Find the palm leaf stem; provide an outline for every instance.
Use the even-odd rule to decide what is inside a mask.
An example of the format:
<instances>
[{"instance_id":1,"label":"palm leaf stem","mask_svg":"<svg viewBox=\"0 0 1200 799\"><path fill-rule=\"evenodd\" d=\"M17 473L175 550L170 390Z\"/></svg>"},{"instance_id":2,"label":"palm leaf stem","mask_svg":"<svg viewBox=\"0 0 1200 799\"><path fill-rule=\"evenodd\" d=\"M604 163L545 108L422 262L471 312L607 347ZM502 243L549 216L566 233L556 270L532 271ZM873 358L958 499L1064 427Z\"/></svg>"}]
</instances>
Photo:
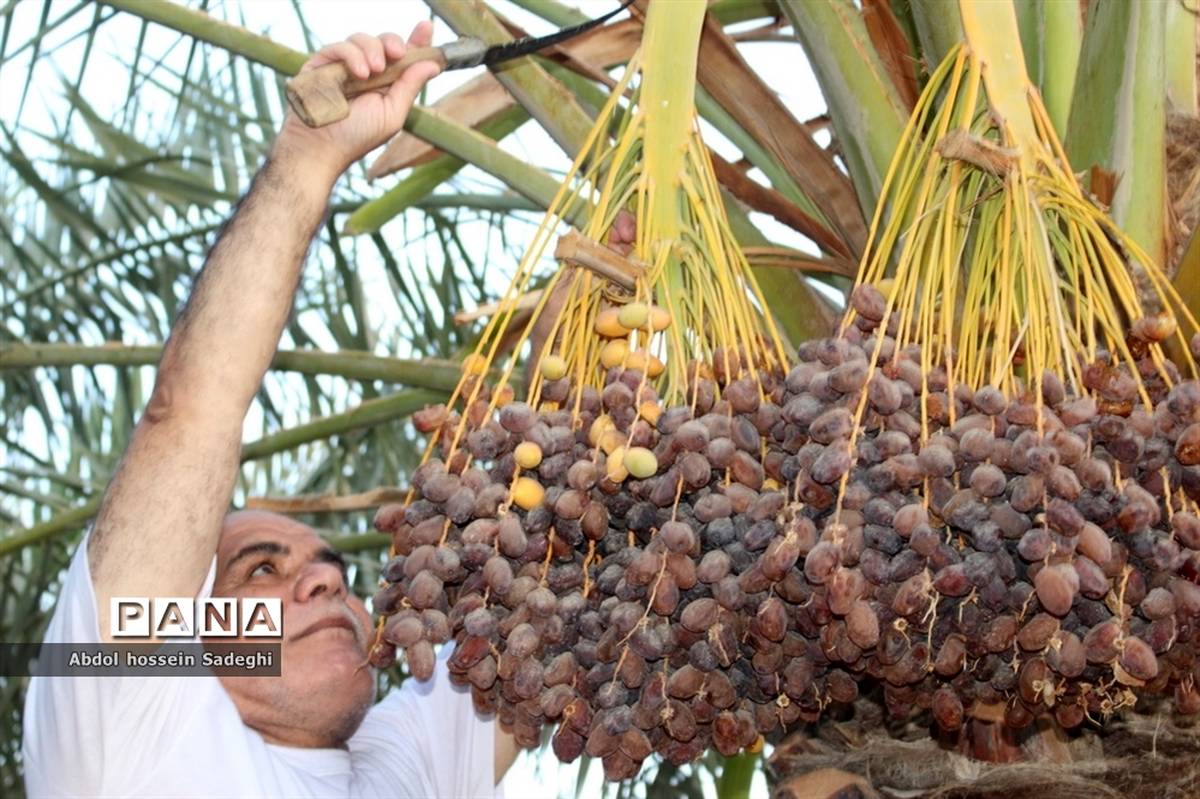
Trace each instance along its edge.
<instances>
[{"instance_id":1,"label":"palm leaf stem","mask_svg":"<svg viewBox=\"0 0 1200 799\"><path fill-rule=\"evenodd\" d=\"M102 0L105 4L215 45L286 74L295 74L308 59L307 55L237 26L217 19L205 13L165 0Z\"/></svg>"},{"instance_id":2,"label":"palm leaf stem","mask_svg":"<svg viewBox=\"0 0 1200 799\"><path fill-rule=\"evenodd\" d=\"M526 56L495 67L492 71L496 78L561 147L568 157L573 159L588 137L593 122L569 90L553 77L532 57ZM461 36L473 36L491 44L503 43L514 38L481 0L425 0L431 9Z\"/></svg>"},{"instance_id":3,"label":"palm leaf stem","mask_svg":"<svg viewBox=\"0 0 1200 799\"><path fill-rule=\"evenodd\" d=\"M368 352L349 350L326 352L307 350L278 351L270 368L314 375L329 375L364 381L380 380L392 383L437 391L452 391L461 375L460 365L453 361L437 359L406 359L375 355ZM113 343L95 346L53 343L15 343L0 345L0 370L45 367L113 365L118 366L155 366L161 356L161 346L136 346Z\"/></svg>"},{"instance_id":4,"label":"palm leaf stem","mask_svg":"<svg viewBox=\"0 0 1200 799\"><path fill-rule=\"evenodd\" d=\"M1118 177L1110 202L1112 219L1159 265L1166 261L1165 128L1166 124L1164 39L1167 3L1099 3L1088 12L1065 145L1073 169L1088 173L1096 165ZM1138 57L1113 57L1114 53L1138 53ZM1107 113L1095 113L1098 108L1105 108Z\"/></svg>"},{"instance_id":5,"label":"palm leaf stem","mask_svg":"<svg viewBox=\"0 0 1200 799\"><path fill-rule=\"evenodd\" d=\"M384 397L366 401L345 412L328 416L267 436L245 445L242 450L241 458L243 462L264 458L305 444L366 427L370 427L404 417L430 404L445 400L449 392L418 389L409 389ZM100 506L102 495L98 493L77 507L61 512L45 522L32 526L0 540L0 558L59 535L78 529L94 516Z\"/></svg>"},{"instance_id":6,"label":"palm leaf stem","mask_svg":"<svg viewBox=\"0 0 1200 799\"><path fill-rule=\"evenodd\" d=\"M810 3L797 0L782 0L782 8L803 45L828 104L835 131L855 187L864 216L869 216L873 210L889 165L907 123L908 113L882 61L872 43L861 13L849 0Z\"/></svg>"}]
</instances>

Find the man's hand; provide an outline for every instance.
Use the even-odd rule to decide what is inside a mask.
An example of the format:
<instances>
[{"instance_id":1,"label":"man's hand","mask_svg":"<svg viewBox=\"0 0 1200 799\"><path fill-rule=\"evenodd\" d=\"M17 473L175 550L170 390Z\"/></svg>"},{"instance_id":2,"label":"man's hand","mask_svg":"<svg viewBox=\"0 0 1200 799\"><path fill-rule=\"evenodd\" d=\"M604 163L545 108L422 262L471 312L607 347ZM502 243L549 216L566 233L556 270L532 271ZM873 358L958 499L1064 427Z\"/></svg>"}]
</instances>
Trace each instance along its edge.
<instances>
[{"instance_id":1,"label":"man's hand","mask_svg":"<svg viewBox=\"0 0 1200 799\"><path fill-rule=\"evenodd\" d=\"M385 142L401 129L417 95L428 80L440 72L440 67L433 61L423 61L409 66L398 80L384 91L364 93L350 102L350 114L345 120L320 128L309 128L290 111L275 144L276 153L324 171L334 179L364 155ZM388 64L402 58L409 48L429 46L432 35L432 24L425 20L417 25L406 43L395 33L372 36L361 33L321 49L301 68L302 72L334 62L342 62L354 77L363 79L382 72Z\"/></svg>"}]
</instances>

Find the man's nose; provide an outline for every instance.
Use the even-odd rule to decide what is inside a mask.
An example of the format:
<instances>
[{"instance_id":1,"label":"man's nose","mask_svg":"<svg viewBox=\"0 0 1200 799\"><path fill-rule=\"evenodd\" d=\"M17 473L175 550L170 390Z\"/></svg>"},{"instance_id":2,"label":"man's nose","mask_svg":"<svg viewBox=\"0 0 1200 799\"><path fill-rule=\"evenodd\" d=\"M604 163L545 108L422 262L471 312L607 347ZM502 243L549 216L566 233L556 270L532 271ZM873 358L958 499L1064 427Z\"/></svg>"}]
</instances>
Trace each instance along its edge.
<instances>
[{"instance_id":1,"label":"man's nose","mask_svg":"<svg viewBox=\"0 0 1200 799\"><path fill-rule=\"evenodd\" d=\"M347 592L341 569L333 563L318 561L307 564L297 579L295 597L297 601L307 601L326 594L326 598L340 598L345 596Z\"/></svg>"}]
</instances>

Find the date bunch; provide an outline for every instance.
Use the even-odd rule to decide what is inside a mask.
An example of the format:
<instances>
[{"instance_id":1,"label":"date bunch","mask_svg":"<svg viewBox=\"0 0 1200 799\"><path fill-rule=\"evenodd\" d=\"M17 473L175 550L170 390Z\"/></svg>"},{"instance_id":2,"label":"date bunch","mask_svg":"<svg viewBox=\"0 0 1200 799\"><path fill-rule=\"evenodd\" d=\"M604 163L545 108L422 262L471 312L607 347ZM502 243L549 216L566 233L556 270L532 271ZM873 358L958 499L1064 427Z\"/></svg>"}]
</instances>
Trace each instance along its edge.
<instances>
[{"instance_id":1,"label":"date bunch","mask_svg":"<svg viewBox=\"0 0 1200 799\"><path fill-rule=\"evenodd\" d=\"M413 473L414 502L381 507L374 523L395 542L373 610L384 619L370 658L384 667L402 650L415 677L432 674L435 645L455 641L450 674L526 746L536 746L543 726L554 725L553 750L565 762L585 753L601 759L609 779L631 778L652 751L677 764L695 759L710 747L732 755L867 694L878 698L896 720L926 713L949 734L982 709L1016 729L1049 714L1066 729L1116 713L1143 693L1172 694L1181 713L1200 713L1196 652L1200 605L1200 384L1147 368L1140 381L1101 360L1084 369L1085 394L1075 396L1051 373L1040 380L1040 396L953 385L942 367L925 368L918 347L897 347L871 293L855 292L858 319L841 337L807 342L786 375L752 367L730 351L695 369L685 405L663 408L641 371L613 367L602 389L548 382L539 408L509 400L491 411L486 388L460 413L438 405L416 415L415 424L438 439L437 453Z\"/></svg>"}]
</instances>

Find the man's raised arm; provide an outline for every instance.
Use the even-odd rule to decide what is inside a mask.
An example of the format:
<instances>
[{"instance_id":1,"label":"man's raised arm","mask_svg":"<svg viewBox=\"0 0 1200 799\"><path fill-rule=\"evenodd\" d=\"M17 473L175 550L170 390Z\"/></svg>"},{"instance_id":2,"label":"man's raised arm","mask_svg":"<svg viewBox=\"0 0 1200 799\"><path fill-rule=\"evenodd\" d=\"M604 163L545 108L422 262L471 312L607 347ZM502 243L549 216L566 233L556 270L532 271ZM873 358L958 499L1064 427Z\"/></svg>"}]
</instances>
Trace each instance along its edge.
<instances>
[{"instance_id":1,"label":"man's raised arm","mask_svg":"<svg viewBox=\"0 0 1200 799\"><path fill-rule=\"evenodd\" d=\"M386 94L369 93L353 100L349 118L321 130L309 130L290 114L272 148L270 156L220 235L164 348L152 396L105 495L90 539L88 556L95 592L102 640L108 641L108 605L112 596L194 596L200 588L212 558L236 478L244 417L275 351L294 296L305 254L324 214L333 183L351 163L399 131L420 87L438 71L433 63L414 64ZM395 33L377 37L358 34L317 54L304 69L342 60L357 77L367 77L403 55L406 45ZM428 46L432 29L424 22L413 33L408 46Z\"/></svg>"}]
</instances>

